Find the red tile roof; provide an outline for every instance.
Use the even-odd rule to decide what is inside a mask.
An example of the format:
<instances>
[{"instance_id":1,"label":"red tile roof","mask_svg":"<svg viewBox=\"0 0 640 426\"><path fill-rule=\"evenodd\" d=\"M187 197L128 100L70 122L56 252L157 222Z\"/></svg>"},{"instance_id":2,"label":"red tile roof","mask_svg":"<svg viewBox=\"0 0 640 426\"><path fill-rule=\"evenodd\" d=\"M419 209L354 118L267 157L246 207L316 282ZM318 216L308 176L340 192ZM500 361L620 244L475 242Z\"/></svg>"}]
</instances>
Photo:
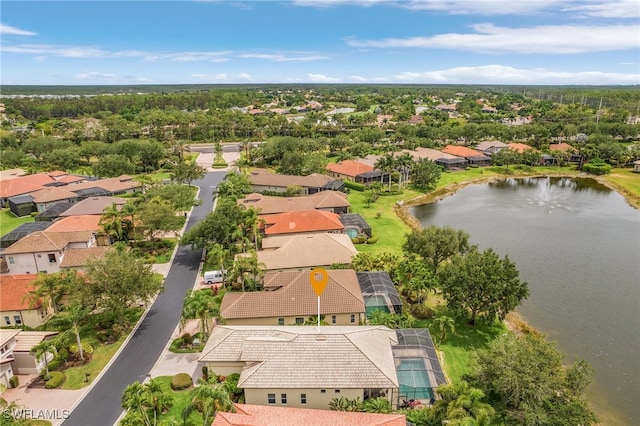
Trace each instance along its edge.
<instances>
[{"instance_id":1,"label":"red tile roof","mask_svg":"<svg viewBox=\"0 0 640 426\"><path fill-rule=\"evenodd\" d=\"M520 143L508 143L508 148L512 150L517 152L522 153L528 150L531 150L535 149L528 145Z\"/></svg>"},{"instance_id":2,"label":"red tile roof","mask_svg":"<svg viewBox=\"0 0 640 426\"><path fill-rule=\"evenodd\" d=\"M25 310L29 309L29 302L27 296L28 293L34 289L33 282L37 279L38 275L34 274L22 274L20 275L4 275L0 276L0 311L12 311ZM39 307L42 301L39 301L35 307Z\"/></svg>"},{"instance_id":3,"label":"red tile roof","mask_svg":"<svg viewBox=\"0 0 640 426\"><path fill-rule=\"evenodd\" d=\"M344 229L344 225L341 222L337 214L325 211L315 210L305 210L303 211L294 211L277 214L267 215L262 216L261 219L265 221L265 234L270 235L326 231L340 231Z\"/></svg>"},{"instance_id":4,"label":"red tile roof","mask_svg":"<svg viewBox=\"0 0 640 426\"><path fill-rule=\"evenodd\" d=\"M550 144L549 147L550 151L567 152L577 152L577 149L572 146L571 145L564 142L560 142L562 143L554 144Z\"/></svg>"},{"instance_id":5,"label":"red tile roof","mask_svg":"<svg viewBox=\"0 0 640 426\"><path fill-rule=\"evenodd\" d=\"M354 177L362 173L374 171L374 168L366 164L357 161L351 160L345 160L338 163L331 163L326 166L326 170L336 173L352 177Z\"/></svg>"},{"instance_id":6,"label":"red tile roof","mask_svg":"<svg viewBox=\"0 0 640 426\"><path fill-rule=\"evenodd\" d=\"M341 425L360 426L406 426L406 416L399 414L382 414L336 411L275 406L267 406L243 404L235 404L236 413L218 412L211 426L287 426L294 425L317 426Z\"/></svg>"},{"instance_id":7,"label":"red tile roof","mask_svg":"<svg viewBox=\"0 0 640 426\"><path fill-rule=\"evenodd\" d=\"M483 156L484 154L480 152L470 148L462 146L456 145L448 145L442 149L442 152L460 157L464 157L464 158L468 157Z\"/></svg>"},{"instance_id":8,"label":"red tile roof","mask_svg":"<svg viewBox=\"0 0 640 426\"><path fill-rule=\"evenodd\" d=\"M86 231L96 231L101 229L100 223L101 216L95 215L78 215L76 216L70 216L62 218L54 222L47 230L47 232L63 232Z\"/></svg>"}]
</instances>

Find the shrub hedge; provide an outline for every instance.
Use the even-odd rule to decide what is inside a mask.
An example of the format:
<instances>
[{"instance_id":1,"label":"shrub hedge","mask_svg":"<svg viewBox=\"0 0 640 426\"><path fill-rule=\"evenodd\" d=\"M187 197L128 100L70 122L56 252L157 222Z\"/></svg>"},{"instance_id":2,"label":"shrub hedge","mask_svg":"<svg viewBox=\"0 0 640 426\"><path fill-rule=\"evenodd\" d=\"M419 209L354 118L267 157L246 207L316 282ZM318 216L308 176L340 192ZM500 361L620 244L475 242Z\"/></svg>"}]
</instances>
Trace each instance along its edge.
<instances>
[{"instance_id":1,"label":"shrub hedge","mask_svg":"<svg viewBox=\"0 0 640 426\"><path fill-rule=\"evenodd\" d=\"M344 183L345 187L356 191L362 192L366 189L364 185L362 184L347 180L344 180Z\"/></svg>"},{"instance_id":2,"label":"shrub hedge","mask_svg":"<svg viewBox=\"0 0 640 426\"><path fill-rule=\"evenodd\" d=\"M9 380L9 383L12 388L17 388L19 385L19 380L18 376L13 375Z\"/></svg>"},{"instance_id":3,"label":"shrub hedge","mask_svg":"<svg viewBox=\"0 0 640 426\"><path fill-rule=\"evenodd\" d=\"M50 373L50 379L46 382L45 387L47 389L53 389L58 387L62 385L65 379L65 376L63 372L57 371L53 371L51 372Z\"/></svg>"},{"instance_id":4,"label":"shrub hedge","mask_svg":"<svg viewBox=\"0 0 640 426\"><path fill-rule=\"evenodd\" d=\"M173 390L181 390L186 389L192 386L192 379L190 375L186 373L178 373L172 377L171 383L170 385Z\"/></svg>"}]
</instances>

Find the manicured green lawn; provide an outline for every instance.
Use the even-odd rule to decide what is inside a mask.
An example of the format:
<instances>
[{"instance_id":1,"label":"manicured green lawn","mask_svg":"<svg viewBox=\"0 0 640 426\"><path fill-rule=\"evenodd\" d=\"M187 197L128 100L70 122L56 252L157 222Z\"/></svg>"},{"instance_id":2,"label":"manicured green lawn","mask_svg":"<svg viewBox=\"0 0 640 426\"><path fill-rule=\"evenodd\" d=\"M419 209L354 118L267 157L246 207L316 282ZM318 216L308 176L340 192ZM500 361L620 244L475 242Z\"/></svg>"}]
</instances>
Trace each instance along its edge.
<instances>
[{"instance_id":1,"label":"manicured green lawn","mask_svg":"<svg viewBox=\"0 0 640 426\"><path fill-rule=\"evenodd\" d=\"M616 168L612 169L611 173L603 176L605 180L613 184L628 197L632 199L632 204L640 205L640 173L634 173L632 168Z\"/></svg>"},{"instance_id":2,"label":"manicured green lawn","mask_svg":"<svg viewBox=\"0 0 640 426\"><path fill-rule=\"evenodd\" d=\"M170 388L171 376L161 376L157 378L161 381L162 386L174 396L173 404L169 411L161 416L159 418L161 424L176 424L183 425L182 416L183 409L190 403L189 393L190 389L178 391L174 391ZM190 415L185 424L187 426L199 426L203 424L202 416L194 410Z\"/></svg>"},{"instance_id":3,"label":"manicured green lawn","mask_svg":"<svg viewBox=\"0 0 640 426\"><path fill-rule=\"evenodd\" d=\"M74 367L64 370L66 379L61 389L79 389L88 386L99 374L115 354L127 337L125 333L119 340L114 343L106 345L98 342L91 342L94 347L94 351L90 362L82 366ZM89 373L89 382L85 382L85 373Z\"/></svg>"},{"instance_id":4,"label":"manicured green lawn","mask_svg":"<svg viewBox=\"0 0 640 426\"><path fill-rule=\"evenodd\" d=\"M0 210L0 237L24 223L30 222L34 222L34 218L30 216L21 217L17 217L7 208L5 208Z\"/></svg>"}]
</instances>

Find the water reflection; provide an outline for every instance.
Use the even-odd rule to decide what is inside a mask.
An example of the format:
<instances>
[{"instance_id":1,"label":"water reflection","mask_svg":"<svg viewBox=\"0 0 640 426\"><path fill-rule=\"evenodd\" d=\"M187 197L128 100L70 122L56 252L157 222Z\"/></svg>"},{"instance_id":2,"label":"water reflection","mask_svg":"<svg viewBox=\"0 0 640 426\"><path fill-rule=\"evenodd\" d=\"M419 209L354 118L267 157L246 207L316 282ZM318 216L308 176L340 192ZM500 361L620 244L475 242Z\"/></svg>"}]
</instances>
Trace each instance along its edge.
<instances>
[{"instance_id":1,"label":"water reflection","mask_svg":"<svg viewBox=\"0 0 640 426\"><path fill-rule=\"evenodd\" d=\"M472 243L484 248L492 247L502 255L508 254L520 270L522 279L529 283L531 295L519 310L533 325L557 343L570 362L576 358L584 358L596 368L593 388L594 400L613 407L624 416L623 424L640 424L640 374L639 370L640 338L640 288L637 278L640 274L640 214L627 203L621 195L592 179L558 178L507 179L485 184L471 185L436 203L414 208L413 213L423 225L450 226L464 230L470 234Z\"/></svg>"}]
</instances>

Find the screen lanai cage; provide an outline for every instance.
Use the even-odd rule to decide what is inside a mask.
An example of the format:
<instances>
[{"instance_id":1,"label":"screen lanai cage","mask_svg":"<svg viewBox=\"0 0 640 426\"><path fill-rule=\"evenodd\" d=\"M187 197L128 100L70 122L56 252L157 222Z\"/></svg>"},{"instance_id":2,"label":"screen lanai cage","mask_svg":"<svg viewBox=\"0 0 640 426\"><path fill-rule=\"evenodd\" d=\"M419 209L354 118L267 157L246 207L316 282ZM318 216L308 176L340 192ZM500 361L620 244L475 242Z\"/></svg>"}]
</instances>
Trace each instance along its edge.
<instances>
[{"instance_id":1,"label":"screen lanai cage","mask_svg":"<svg viewBox=\"0 0 640 426\"><path fill-rule=\"evenodd\" d=\"M400 403L413 400L427 403L436 399L436 387L447 383L431 337L428 329L397 329L396 333L398 340L398 344L393 346L393 353L399 385L399 395Z\"/></svg>"},{"instance_id":2,"label":"screen lanai cage","mask_svg":"<svg viewBox=\"0 0 640 426\"><path fill-rule=\"evenodd\" d=\"M392 280L387 272L383 271L375 272L358 272L357 276L365 304L367 318L370 318L373 312L377 310L398 314L402 313L402 303Z\"/></svg>"}]
</instances>

